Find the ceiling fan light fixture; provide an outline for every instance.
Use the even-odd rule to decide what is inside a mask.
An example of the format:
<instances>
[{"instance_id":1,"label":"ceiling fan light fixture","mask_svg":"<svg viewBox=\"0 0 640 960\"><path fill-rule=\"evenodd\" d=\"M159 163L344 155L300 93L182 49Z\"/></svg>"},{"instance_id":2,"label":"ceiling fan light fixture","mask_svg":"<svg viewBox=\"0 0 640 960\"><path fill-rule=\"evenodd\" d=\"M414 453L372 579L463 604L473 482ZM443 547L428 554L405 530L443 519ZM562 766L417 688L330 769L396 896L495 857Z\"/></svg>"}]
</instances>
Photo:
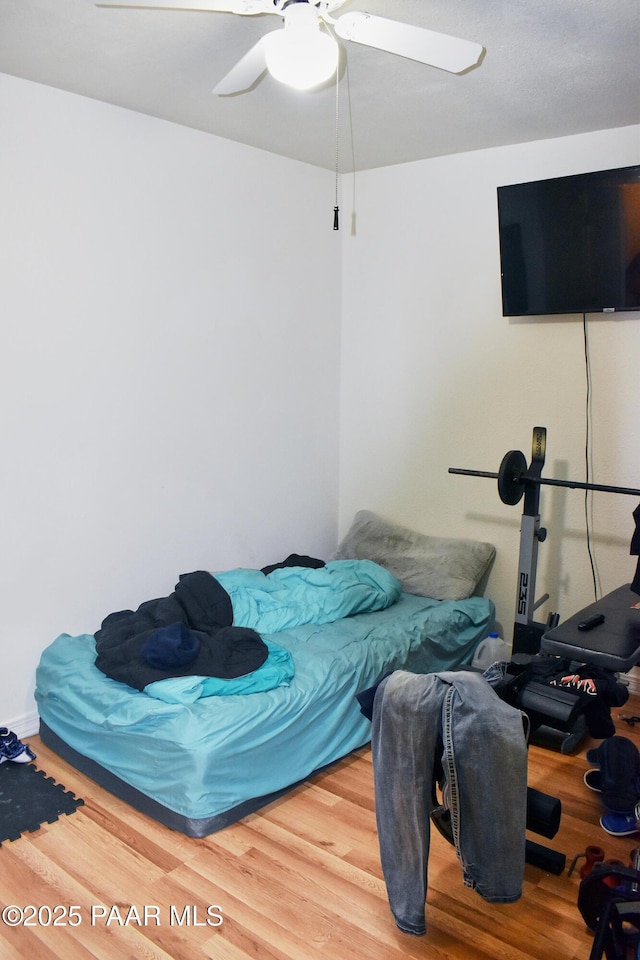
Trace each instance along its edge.
<instances>
[{"instance_id":1,"label":"ceiling fan light fixture","mask_svg":"<svg viewBox=\"0 0 640 960\"><path fill-rule=\"evenodd\" d=\"M337 70L339 58L339 48L334 38L320 29L320 23L315 8L304 2L293 2L284 11L285 29L269 33L263 39L266 64L270 74L278 81L299 90L308 90L328 80Z\"/></svg>"}]
</instances>

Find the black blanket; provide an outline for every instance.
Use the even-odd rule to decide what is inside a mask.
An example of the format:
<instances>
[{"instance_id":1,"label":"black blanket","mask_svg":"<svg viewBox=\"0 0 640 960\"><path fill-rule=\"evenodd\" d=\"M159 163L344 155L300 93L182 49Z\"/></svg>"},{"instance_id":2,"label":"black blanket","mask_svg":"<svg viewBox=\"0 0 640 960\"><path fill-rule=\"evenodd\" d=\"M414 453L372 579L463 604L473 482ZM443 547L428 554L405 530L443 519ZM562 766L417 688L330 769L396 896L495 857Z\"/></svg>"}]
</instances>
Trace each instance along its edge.
<instances>
[{"instance_id":1,"label":"black blanket","mask_svg":"<svg viewBox=\"0 0 640 960\"><path fill-rule=\"evenodd\" d=\"M263 640L254 630L233 626L233 611L230 597L218 581L208 572L198 571L181 576L173 593L166 597L145 602L135 611L127 610L109 614L96 633L96 666L107 676L140 690L152 682L172 677L191 676L208 676L231 679L248 674L261 666L268 656L268 650Z\"/></svg>"}]
</instances>

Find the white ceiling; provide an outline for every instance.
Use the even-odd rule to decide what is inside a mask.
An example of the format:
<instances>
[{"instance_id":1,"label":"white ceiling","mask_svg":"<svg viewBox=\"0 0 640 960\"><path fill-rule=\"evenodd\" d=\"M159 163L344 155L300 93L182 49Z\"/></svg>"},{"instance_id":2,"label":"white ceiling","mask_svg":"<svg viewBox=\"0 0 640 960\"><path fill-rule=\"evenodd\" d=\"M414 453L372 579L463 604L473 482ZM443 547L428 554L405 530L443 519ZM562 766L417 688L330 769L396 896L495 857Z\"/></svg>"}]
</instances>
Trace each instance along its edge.
<instances>
[{"instance_id":1,"label":"white ceiling","mask_svg":"<svg viewBox=\"0 0 640 960\"><path fill-rule=\"evenodd\" d=\"M339 168L346 172L526 141L550 138L640 123L640 0L348 0L334 15L358 9L482 43L487 52L478 67L460 76L349 42L343 44L347 65L339 86ZM267 76L249 92L229 97L213 97L212 88L263 34L279 26L276 17L170 10L166 11L95 7L91 0L0 0L0 72L83 95L330 169L336 167L336 83L318 91L297 94Z\"/></svg>"}]
</instances>

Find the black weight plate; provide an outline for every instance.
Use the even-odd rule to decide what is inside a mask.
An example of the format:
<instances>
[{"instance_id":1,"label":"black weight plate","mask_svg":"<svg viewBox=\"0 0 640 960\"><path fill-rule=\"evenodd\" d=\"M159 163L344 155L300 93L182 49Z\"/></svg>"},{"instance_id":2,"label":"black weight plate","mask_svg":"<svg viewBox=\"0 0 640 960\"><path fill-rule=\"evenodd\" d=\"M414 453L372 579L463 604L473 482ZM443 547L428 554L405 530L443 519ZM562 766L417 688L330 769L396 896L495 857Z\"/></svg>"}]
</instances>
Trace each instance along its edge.
<instances>
[{"instance_id":1,"label":"black weight plate","mask_svg":"<svg viewBox=\"0 0 640 960\"><path fill-rule=\"evenodd\" d=\"M521 451L513 450L503 456L498 476L498 492L503 504L514 505L518 503L524 494L524 485L521 481L521 477L526 473L527 467L525 456Z\"/></svg>"}]
</instances>

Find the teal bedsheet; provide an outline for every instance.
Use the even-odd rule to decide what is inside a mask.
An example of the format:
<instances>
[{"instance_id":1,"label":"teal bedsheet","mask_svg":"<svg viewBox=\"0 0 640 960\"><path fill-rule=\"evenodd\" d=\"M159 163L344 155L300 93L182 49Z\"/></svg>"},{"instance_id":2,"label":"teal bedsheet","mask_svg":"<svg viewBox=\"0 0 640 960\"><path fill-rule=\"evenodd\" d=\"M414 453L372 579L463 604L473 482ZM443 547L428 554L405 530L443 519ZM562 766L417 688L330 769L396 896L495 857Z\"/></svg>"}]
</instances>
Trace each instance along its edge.
<instances>
[{"instance_id":1,"label":"teal bedsheet","mask_svg":"<svg viewBox=\"0 0 640 960\"><path fill-rule=\"evenodd\" d=\"M42 721L72 748L173 812L192 819L215 817L252 798L270 794L308 777L312 772L365 744L370 739L370 724L360 712L356 694L376 682L386 672L401 668L425 673L470 664L476 644L485 637L495 614L492 602L478 596L459 601L439 601L402 593L396 603L378 612L364 612L326 624L303 624L263 636L266 641L289 653L295 669L289 683L258 692L196 698L170 704L108 678L95 667L94 637L61 635L43 652L36 676L36 699Z\"/></svg>"},{"instance_id":2,"label":"teal bedsheet","mask_svg":"<svg viewBox=\"0 0 640 960\"><path fill-rule=\"evenodd\" d=\"M289 684L293 678L295 671L293 658L290 652L267 638L263 638L268 650L267 660L257 669L248 674L232 679L224 679L208 676L191 676L168 678L148 684L144 689L145 694L168 703L191 703L202 697L253 694Z\"/></svg>"}]
</instances>

